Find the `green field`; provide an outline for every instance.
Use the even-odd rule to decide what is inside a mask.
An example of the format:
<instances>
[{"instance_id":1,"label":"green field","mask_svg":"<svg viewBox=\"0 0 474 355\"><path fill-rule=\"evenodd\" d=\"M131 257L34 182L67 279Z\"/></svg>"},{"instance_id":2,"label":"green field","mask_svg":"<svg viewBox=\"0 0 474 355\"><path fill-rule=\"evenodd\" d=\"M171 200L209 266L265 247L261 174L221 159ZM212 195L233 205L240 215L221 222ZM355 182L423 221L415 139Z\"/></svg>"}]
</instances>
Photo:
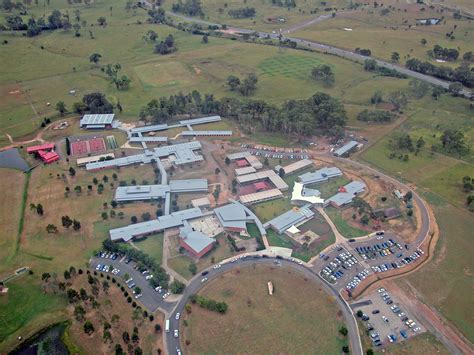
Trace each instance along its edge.
<instances>
[{"instance_id":1,"label":"green field","mask_svg":"<svg viewBox=\"0 0 474 355\"><path fill-rule=\"evenodd\" d=\"M345 341L338 336L337 330L341 325L341 319L337 314L338 310L333 298L325 293L320 286L291 269L268 266L255 265L240 268L224 274L204 287L199 294L218 301L225 301L229 307L226 314L222 315L193 306L191 315L184 315L189 327L180 326L182 349L191 354L215 354L234 353L237 348L239 353L312 353L316 349L323 354L334 354L339 352ZM269 297L267 286L268 280L274 284L274 294ZM185 346L187 339L191 343Z\"/></svg>"},{"instance_id":2,"label":"green field","mask_svg":"<svg viewBox=\"0 0 474 355\"><path fill-rule=\"evenodd\" d=\"M285 197L256 204L251 207L252 210L263 223L264 223L272 219L293 208L288 197Z\"/></svg>"},{"instance_id":3,"label":"green field","mask_svg":"<svg viewBox=\"0 0 474 355\"><path fill-rule=\"evenodd\" d=\"M355 238L367 235L369 232L354 227L350 225L346 220L341 217L340 211L333 207L328 207L325 211L331 219L336 226L337 230L346 238Z\"/></svg>"},{"instance_id":4,"label":"green field","mask_svg":"<svg viewBox=\"0 0 474 355\"><path fill-rule=\"evenodd\" d=\"M61 296L54 295L51 293L44 293L40 286L41 281L39 275L25 275L7 283L6 286L9 290L7 294L0 297L0 320L2 325L0 328L0 351L5 352L12 346L17 344L17 339L11 335L21 330L22 335L25 339L34 334L39 328L57 321L65 316L66 299Z\"/></svg>"},{"instance_id":5,"label":"green field","mask_svg":"<svg viewBox=\"0 0 474 355\"><path fill-rule=\"evenodd\" d=\"M139 248L142 251L147 254L154 259L158 266L162 263L163 249L163 233L159 233L159 234L147 236L145 239L138 240L134 242L135 246Z\"/></svg>"}]
</instances>

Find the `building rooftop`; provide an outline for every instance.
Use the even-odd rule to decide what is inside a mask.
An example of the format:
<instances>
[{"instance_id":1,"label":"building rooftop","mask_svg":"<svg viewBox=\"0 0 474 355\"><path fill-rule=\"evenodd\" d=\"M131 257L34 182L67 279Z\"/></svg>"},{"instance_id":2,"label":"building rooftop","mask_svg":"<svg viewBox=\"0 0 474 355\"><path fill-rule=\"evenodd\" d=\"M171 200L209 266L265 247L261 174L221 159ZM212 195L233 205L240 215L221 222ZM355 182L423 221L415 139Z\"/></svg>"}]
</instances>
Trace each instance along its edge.
<instances>
[{"instance_id":1,"label":"building rooftop","mask_svg":"<svg viewBox=\"0 0 474 355\"><path fill-rule=\"evenodd\" d=\"M180 134L183 136L232 136L233 132L231 130L219 131L215 130L201 131L194 130L190 131L185 131Z\"/></svg>"},{"instance_id":2,"label":"building rooftop","mask_svg":"<svg viewBox=\"0 0 474 355\"><path fill-rule=\"evenodd\" d=\"M114 200L121 202L130 201L147 200L163 198L163 200L166 196L166 193L170 191L170 187L167 185L138 185L136 186L121 186L117 187L115 194Z\"/></svg>"},{"instance_id":3,"label":"building rooftop","mask_svg":"<svg viewBox=\"0 0 474 355\"><path fill-rule=\"evenodd\" d=\"M196 118L192 119L178 121L182 125L192 125L203 124L208 123L221 121L221 117L219 116L207 116L209 117Z\"/></svg>"},{"instance_id":4,"label":"building rooftop","mask_svg":"<svg viewBox=\"0 0 474 355\"><path fill-rule=\"evenodd\" d=\"M208 183L207 179L181 179L179 180L170 180L169 184L172 193L181 192L208 192Z\"/></svg>"},{"instance_id":5,"label":"building rooftop","mask_svg":"<svg viewBox=\"0 0 474 355\"><path fill-rule=\"evenodd\" d=\"M251 182L265 179L269 179L276 188L280 190L284 190L288 189L288 186L284 180L277 174L272 170L267 170L245 175L241 175L236 177L238 183L242 184Z\"/></svg>"},{"instance_id":6,"label":"building rooftop","mask_svg":"<svg viewBox=\"0 0 474 355\"><path fill-rule=\"evenodd\" d=\"M342 176L342 172L339 168L335 167L325 167L320 169L313 172L308 172L299 176L298 177L299 181L304 185L312 184L317 183L324 182L333 177Z\"/></svg>"},{"instance_id":7,"label":"building rooftop","mask_svg":"<svg viewBox=\"0 0 474 355\"><path fill-rule=\"evenodd\" d=\"M51 150L55 148L55 144L53 143L44 143L44 144L27 147L27 152L28 154L42 150Z\"/></svg>"},{"instance_id":8,"label":"building rooftop","mask_svg":"<svg viewBox=\"0 0 474 355\"><path fill-rule=\"evenodd\" d=\"M252 155L247 151L243 151L245 152L240 152L229 154L226 157L231 161L242 159L244 159L249 156Z\"/></svg>"},{"instance_id":9,"label":"building rooftop","mask_svg":"<svg viewBox=\"0 0 474 355\"><path fill-rule=\"evenodd\" d=\"M167 137L155 136L150 136L142 137L144 136L140 136L136 137L130 137L129 141L132 143L136 143L147 142L152 143L156 142L165 143L169 140L168 139Z\"/></svg>"},{"instance_id":10,"label":"building rooftop","mask_svg":"<svg viewBox=\"0 0 474 355\"><path fill-rule=\"evenodd\" d=\"M239 168L235 169L235 172L237 176L239 175L243 175L252 173L256 172L256 169L253 167L249 166L247 167Z\"/></svg>"},{"instance_id":11,"label":"building rooftop","mask_svg":"<svg viewBox=\"0 0 474 355\"><path fill-rule=\"evenodd\" d=\"M359 194L365 190L366 186L363 182L357 181L352 181L340 189L338 193L326 200L326 203L332 203L340 207L352 202L352 199L358 194Z\"/></svg>"},{"instance_id":12,"label":"building rooftop","mask_svg":"<svg viewBox=\"0 0 474 355\"><path fill-rule=\"evenodd\" d=\"M306 187L301 183L295 181L294 185L291 198L291 202L294 204L298 204L309 203L313 205L317 204L321 206L324 202L324 199L320 198L317 192L320 192L317 190L310 189L309 193L306 193Z\"/></svg>"},{"instance_id":13,"label":"building rooftop","mask_svg":"<svg viewBox=\"0 0 474 355\"><path fill-rule=\"evenodd\" d=\"M357 141L352 141L354 140L350 141L346 144L335 151L334 150L334 155L339 156L341 156L347 153L356 147L357 147L358 143Z\"/></svg>"},{"instance_id":14,"label":"building rooftop","mask_svg":"<svg viewBox=\"0 0 474 355\"><path fill-rule=\"evenodd\" d=\"M80 126L91 125L96 125L100 126L108 124L112 124L112 122L114 119L115 114L85 114L80 121Z\"/></svg>"},{"instance_id":15,"label":"building rooftop","mask_svg":"<svg viewBox=\"0 0 474 355\"><path fill-rule=\"evenodd\" d=\"M160 124L156 125L151 125L139 127L132 128L131 131L133 133L144 133L149 132L166 130L168 129L168 125L166 124Z\"/></svg>"},{"instance_id":16,"label":"building rooftop","mask_svg":"<svg viewBox=\"0 0 474 355\"><path fill-rule=\"evenodd\" d=\"M309 204L297 210L290 210L276 217L265 224L266 227L271 227L279 233L283 233L284 232L293 226L295 226L313 217L315 213L311 210Z\"/></svg>"},{"instance_id":17,"label":"building rooftop","mask_svg":"<svg viewBox=\"0 0 474 355\"><path fill-rule=\"evenodd\" d=\"M109 234L112 241L117 241L122 240L126 242L137 236L152 234L165 230L165 229L177 227L182 225L183 221L192 219L202 217L202 211L198 208L192 208L190 209L174 212L168 215L162 216L154 220L133 224L123 227L109 230Z\"/></svg>"},{"instance_id":18,"label":"building rooftop","mask_svg":"<svg viewBox=\"0 0 474 355\"><path fill-rule=\"evenodd\" d=\"M289 175L305 168L312 165L313 164L311 160L307 159L303 159L298 161L297 161L284 167L283 168L285 175ZM278 173L279 171L279 167L277 171L276 166L274 170Z\"/></svg>"},{"instance_id":19,"label":"building rooftop","mask_svg":"<svg viewBox=\"0 0 474 355\"><path fill-rule=\"evenodd\" d=\"M283 196L282 192L278 189L269 189L271 190L267 190L240 196L239 199L243 204L250 204L277 198L279 198L283 197Z\"/></svg>"},{"instance_id":20,"label":"building rooftop","mask_svg":"<svg viewBox=\"0 0 474 355\"><path fill-rule=\"evenodd\" d=\"M208 197L202 197L204 198L200 198L191 200L191 203L193 207L208 207L211 205L210 201Z\"/></svg>"},{"instance_id":21,"label":"building rooftop","mask_svg":"<svg viewBox=\"0 0 474 355\"><path fill-rule=\"evenodd\" d=\"M190 225L186 221L183 227L180 228L180 236L184 242L194 250L198 254L210 245L214 243L214 239L213 239L199 231L194 231Z\"/></svg>"}]
</instances>

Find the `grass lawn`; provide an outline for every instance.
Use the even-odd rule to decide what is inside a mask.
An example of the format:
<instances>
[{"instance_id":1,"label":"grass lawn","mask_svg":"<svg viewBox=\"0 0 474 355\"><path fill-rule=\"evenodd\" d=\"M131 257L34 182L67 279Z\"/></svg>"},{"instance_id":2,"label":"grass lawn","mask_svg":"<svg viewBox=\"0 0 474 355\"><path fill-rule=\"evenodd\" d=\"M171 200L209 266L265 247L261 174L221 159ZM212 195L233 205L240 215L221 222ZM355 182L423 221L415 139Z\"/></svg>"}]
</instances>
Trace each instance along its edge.
<instances>
[{"instance_id":1,"label":"grass lawn","mask_svg":"<svg viewBox=\"0 0 474 355\"><path fill-rule=\"evenodd\" d=\"M18 231L21 214L21 208L24 182L26 177L24 173L17 170L0 168L0 178L2 182L2 186L3 206L6 207L8 203L8 208L2 208L0 211L0 259L2 262L0 265L0 275L7 274L13 270L9 269L9 261L16 253Z\"/></svg>"},{"instance_id":2,"label":"grass lawn","mask_svg":"<svg viewBox=\"0 0 474 355\"><path fill-rule=\"evenodd\" d=\"M198 272L214 264L219 262L232 256L231 247L225 237L222 235L217 238L219 244L212 251L208 253L204 256L200 258L196 265L198 269ZM191 279L193 276L189 269L189 265L195 261L192 258L185 255L179 255L168 259L168 265L174 270L182 276L187 279Z\"/></svg>"},{"instance_id":3,"label":"grass lawn","mask_svg":"<svg viewBox=\"0 0 474 355\"><path fill-rule=\"evenodd\" d=\"M251 206L252 211L255 213L262 223L264 223L276 217L289 210L293 207L290 203L289 197L285 197L256 204Z\"/></svg>"},{"instance_id":4,"label":"grass lawn","mask_svg":"<svg viewBox=\"0 0 474 355\"><path fill-rule=\"evenodd\" d=\"M32 335L46 325L64 319L65 315L65 307L67 303L65 298L48 293L43 292L40 286L40 275L26 275L5 284L9 289L9 293L0 297L0 320L2 325L0 328L0 351L5 352L13 346L17 344L16 335L21 334L24 339Z\"/></svg>"},{"instance_id":5,"label":"grass lawn","mask_svg":"<svg viewBox=\"0 0 474 355\"><path fill-rule=\"evenodd\" d=\"M333 207L328 207L325 211L331 219L340 233L347 238L355 238L367 235L368 232L351 226L348 222L343 219L340 213L337 209Z\"/></svg>"},{"instance_id":6,"label":"grass lawn","mask_svg":"<svg viewBox=\"0 0 474 355\"><path fill-rule=\"evenodd\" d=\"M229 306L227 314L222 315L193 306L191 315L183 315L189 323L188 327L181 326L182 349L191 354L215 354L234 353L237 348L239 353L312 353L317 347L318 353L331 354L339 352L343 341L338 335L338 328L342 325L335 300L323 291L318 284L308 280L292 269L258 265L240 268L224 274L204 287L199 294L212 299L226 302ZM273 296L268 296L267 281L272 281L275 290ZM190 346L183 345L186 340L190 340Z\"/></svg>"},{"instance_id":7,"label":"grass lawn","mask_svg":"<svg viewBox=\"0 0 474 355\"><path fill-rule=\"evenodd\" d=\"M321 193L321 197L325 199L326 199L336 194L341 186L343 186L350 182L350 180L349 180L343 176L332 179L329 179L329 181L323 183L308 185L308 187L316 189L320 191Z\"/></svg>"},{"instance_id":8,"label":"grass lawn","mask_svg":"<svg viewBox=\"0 0 474 355\"><path fill-rule=\"evenodd\" d=\"M158 265L161 265L163 253L163 233L159 233L157 234L148 236L144 239L141 239L134 242L135 246L136 246L142 251L152 257Z\"/></svg>"}]
</instances>

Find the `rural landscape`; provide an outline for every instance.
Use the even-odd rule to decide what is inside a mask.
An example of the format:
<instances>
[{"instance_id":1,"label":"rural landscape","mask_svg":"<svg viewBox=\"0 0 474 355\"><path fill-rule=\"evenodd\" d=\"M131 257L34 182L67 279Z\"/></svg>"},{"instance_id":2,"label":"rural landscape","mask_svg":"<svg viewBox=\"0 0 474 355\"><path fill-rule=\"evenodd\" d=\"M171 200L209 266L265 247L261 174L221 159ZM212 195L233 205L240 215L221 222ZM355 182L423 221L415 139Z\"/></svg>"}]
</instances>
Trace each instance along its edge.
<instances>
[{"instance_id":1,"label":"rural landscape","mask_svg":"<svg viewBox=\"0 0 474 355\"><path fill-rule=\"evenodd\" d=\"M0 167L2 206L0 213L0 354L368 354L474 354L473 251L474 211L474 2L467 0L387 0L382 2L355 0L0 0Z\"/></svg>"}]
</instances>

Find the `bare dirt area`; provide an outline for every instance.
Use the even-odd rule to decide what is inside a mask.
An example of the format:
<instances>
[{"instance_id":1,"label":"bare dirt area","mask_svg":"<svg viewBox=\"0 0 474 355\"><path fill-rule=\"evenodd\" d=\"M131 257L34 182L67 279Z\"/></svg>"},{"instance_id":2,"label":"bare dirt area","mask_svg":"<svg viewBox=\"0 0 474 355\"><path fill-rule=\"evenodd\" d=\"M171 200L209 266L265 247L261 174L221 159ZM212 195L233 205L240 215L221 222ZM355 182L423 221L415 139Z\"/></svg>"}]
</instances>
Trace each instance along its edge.
<instances>
[{"instance_id":1,"label":"bare dirt area","mask_svg":"<svg viewBox=\"0 0 474 355\"><path fill-rule=\"evenodd\" d=\"M164 328L164 315L158 311L152 315L144 312L139 306L133 307L132 302L128 303L118 284L123 283L119 277L114 283L111 278L90 274L96 281L91 285L88 281L88 275L84 274L73 277L67 286L79 292L83 288L89 297L84 301L80 296L78 301L68 307L68 311L72 322L69 331L71 340L86 354L109 354L115 351L116 344L120 344L124 351L132 353L139 347L146 354L151 354L163 349L162 332ZM90 335L86 334L84 330L84 325L86 321L92 322L95 331ZM81 317L76 317L74 310L81 306L86 313ZM130 338L129 342L124 341L123 332L128 332ZM132 340L132 336L135 329L139 339ZM110 339L104 335L109 326ZM160 331L155 330L155 324L160 324ZM104 288L104 284L109 286Z\"/></svg>"}]
</instances>

